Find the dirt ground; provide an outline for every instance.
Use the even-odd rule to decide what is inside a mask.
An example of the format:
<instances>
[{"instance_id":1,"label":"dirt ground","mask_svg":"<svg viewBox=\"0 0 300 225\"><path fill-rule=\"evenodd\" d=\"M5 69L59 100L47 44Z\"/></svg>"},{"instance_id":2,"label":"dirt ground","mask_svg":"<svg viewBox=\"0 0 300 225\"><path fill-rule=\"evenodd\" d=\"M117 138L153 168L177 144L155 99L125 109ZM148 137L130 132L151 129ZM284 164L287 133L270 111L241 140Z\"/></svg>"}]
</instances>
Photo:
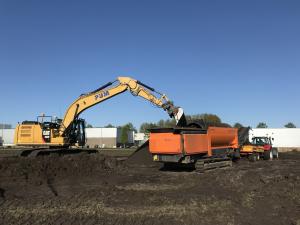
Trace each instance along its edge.
<instances>
[{"instance_id":1,"label":"dirt ground","mask_svg":"<svg viewBox=\"0 0 300 225\"><path fill-rule=\"evenodd\" d=\"M60 156L43 156L34 158L14 157L0 158L0 224L8 225L43 224L78 224L82 225L103 224L125 225L130 224L142 225L169 224L226 224L230 225L251 224L267 224L300 225L300 152L281 153L279 160L251 162L245 159L235 163L232 168L214 170L203 173L197 173L193 171L166 171L161 169L161 165L152 163L149 158L142 160L142 153L127 160L113 156L102 155L101 153Z\"/></svg>"}]
</instances>

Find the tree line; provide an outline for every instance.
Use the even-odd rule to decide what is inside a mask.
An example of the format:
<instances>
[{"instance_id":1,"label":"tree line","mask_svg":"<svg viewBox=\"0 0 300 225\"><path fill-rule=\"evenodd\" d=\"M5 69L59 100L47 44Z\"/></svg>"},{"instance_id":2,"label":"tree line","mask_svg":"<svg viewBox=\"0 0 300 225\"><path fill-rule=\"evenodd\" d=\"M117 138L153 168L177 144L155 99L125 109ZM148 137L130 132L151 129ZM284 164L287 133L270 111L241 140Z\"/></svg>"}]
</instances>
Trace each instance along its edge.
<instances>
[{"instance_id":1,"label":"tree line","mask_svg":"<svg viewBox=\"0 0 300 225\"><path fill-rule=\"evenodd\" d=\"M247 126L237 122L235 124L231 125L223 122L219 116L215 114L205 113L204 114L186 115L187 122L190 123L194 121L201 121L203 124L216 126L229 127L239 128ZM169 119L165 120L159 120L159 121L155 123L151 122L145 122L140 125L139 132L144 133L149 133L149 130L153 128L164 128L173 127L177 124L176 123L175 119ZM138 131L134 126L134 125L130 122L126 124L121 126L115 126L111 124L106 125L105 128L120 128L121 130L121 143L126 143L128 138L128 131L132 131L138 132ZM266 122L259 122L256 127L257 128L268 128L268 126ZM296 128L296 126L293 122L289 122L283 126L286 128ZM88 128L93 126L89 124L86 124L87 129Z\"/></svg>"},{"instance_id":2,"label":"tree line","mask_svg":"<svg viewBox=\"0 0 300 225\"><path fill-rule=\"evenodd\" d=\"M268 128L268 126L265 122L262 122L258 123L258 124L256 128ZM283 126L286 128L296 128L296 125L293 123L291 122L289 122Z\"/></svg>"},{"instance_id":3,"label":"tree line","mask_svg":"<svg viewBox=\"0 0 300 225\"><path fill-rule=\"evenodd\" d=\"M193 122L196 121L201 121L204 125L207 124L212 124L216 126L220 126L220 125L228 127L232 127L228 124L223 123L220 117L214 114L204 113L205 114L186 115L186 119L188 124ZM147 123L149 122L142 123L139 130L143 133L148 133L149 131L149 129L156 128L164 128L173 127L177 124L176 123L175 119L168 119L166 120L160 120L156 123Z\"/></svg>"},{"instance_id":4,"label":"tree line","mask_svg":"<svg viewBox=\"0 0 300 225\"><path fill-rule=\"evenodd\" d=\"M223 122L220 117L214 114L210 114L206 113L204 114L188 115L186 116L188 123L201 120L204 124L209 124L215 126L230 127L239 128L244 127L248 127L248 125L244 125L238 122L237 122L232 125ZM160 120L156 123L150 123L146 122L141 124L139 131L143 133L148 133L149 129L156 128L160 128L173 127L177 124L176 123L174 119L170 119L166 120ZM268 126L266 122L259 122L256 127L257 128L268 128ZM296 128L296 126L293 122L289 122L283 126L286 128Z\"/></svg>"}]
</instances>

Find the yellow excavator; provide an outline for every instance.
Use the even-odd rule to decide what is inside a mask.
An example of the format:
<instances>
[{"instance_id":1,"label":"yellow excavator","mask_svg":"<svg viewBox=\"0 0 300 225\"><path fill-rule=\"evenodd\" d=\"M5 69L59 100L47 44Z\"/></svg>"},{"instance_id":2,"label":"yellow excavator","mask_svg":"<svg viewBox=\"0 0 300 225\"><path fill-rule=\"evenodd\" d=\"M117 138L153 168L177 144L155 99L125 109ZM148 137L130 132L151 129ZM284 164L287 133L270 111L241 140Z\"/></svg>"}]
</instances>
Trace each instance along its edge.
<instances>
[{"instance_id":1,"label":"yellow excavator","mask_svg":"<svg viewBox=\"0 0 300 225\"><path fill-rule=\"evenodd\" d=\"M166 95L156 91L155 89L139 81L128 77L118 77L116 81L110 82L91 92L83 94L70 105L65 114L63 119L53 119L52 117L40 116L38 117L37 121L24 121L15 128L15 144L18 146L43 147L55 148L59 147L81 146L85 146L85 121L78 116L85 110L93 106L111 98L126 91L130 91L133 95L142 97L150 102L166 111L170 117L175 119L177 126L185 126L186 122L183 109L179 107L175 107L172 102L168 99Z\"/></svg>"}]
</instances>

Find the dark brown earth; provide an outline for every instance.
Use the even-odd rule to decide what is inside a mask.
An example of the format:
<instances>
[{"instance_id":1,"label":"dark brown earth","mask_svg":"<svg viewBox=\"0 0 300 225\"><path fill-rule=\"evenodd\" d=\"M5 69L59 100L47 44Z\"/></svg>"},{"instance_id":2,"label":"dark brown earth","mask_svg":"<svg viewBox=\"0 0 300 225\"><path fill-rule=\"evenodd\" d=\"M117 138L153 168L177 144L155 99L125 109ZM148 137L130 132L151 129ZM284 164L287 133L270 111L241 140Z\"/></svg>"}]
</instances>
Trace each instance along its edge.
<instances>
[{"instance_id":1,"label":"dark brown earth","mask_svg":"<svg viewBox=\"0 0 300 225\"><path fill-rule=\"evenodd\" d=\"M235 163L232 168L211 170L201 174L194 172L160 170L160 165L154 164L143 158L143 152L138 153L141 154L124 161L116 157L99 154L86 154L62 156L44 156L33 158L12 157L0 158L0 224L6 225L13 224L80 224L84 225L95 224L134 224L138 225L171 224L226 224L230 225L251 224L267 224L300 225L300 152L282 153L279 160L268 161L250 162L245 159ZM135 159L140 160L140 165Z\"/></svg>"}]
</instances>

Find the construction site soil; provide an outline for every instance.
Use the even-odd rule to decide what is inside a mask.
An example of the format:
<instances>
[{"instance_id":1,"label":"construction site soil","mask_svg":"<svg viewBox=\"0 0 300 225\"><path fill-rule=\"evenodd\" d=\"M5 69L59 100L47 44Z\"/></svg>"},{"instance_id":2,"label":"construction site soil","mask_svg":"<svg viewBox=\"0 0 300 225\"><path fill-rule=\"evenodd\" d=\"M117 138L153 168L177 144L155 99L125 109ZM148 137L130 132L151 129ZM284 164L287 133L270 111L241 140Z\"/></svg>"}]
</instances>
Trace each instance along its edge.
<instances>
[{"instance_id":1,"label":"construction site soil","mask_svg":"<svg viewBox=\"0 0 300 225\"><path fill-rule=\"evenodd\" d=\"M128 159L104 155L100 153L58 156L22 157L0 157L0 225L43 224L80 224L84 225L97 224L112 224L119 225L134 224L138 225L173 224L228 224L232 225L249 224L269 224L300 225L300 152L281 153L279 160L250 162L246 159L235 162L231 168L219 169L198 173L194 171L176 170L169 171L162 169L162 165L153 163L146 148Z\"/></svg>"}]
</instances>

